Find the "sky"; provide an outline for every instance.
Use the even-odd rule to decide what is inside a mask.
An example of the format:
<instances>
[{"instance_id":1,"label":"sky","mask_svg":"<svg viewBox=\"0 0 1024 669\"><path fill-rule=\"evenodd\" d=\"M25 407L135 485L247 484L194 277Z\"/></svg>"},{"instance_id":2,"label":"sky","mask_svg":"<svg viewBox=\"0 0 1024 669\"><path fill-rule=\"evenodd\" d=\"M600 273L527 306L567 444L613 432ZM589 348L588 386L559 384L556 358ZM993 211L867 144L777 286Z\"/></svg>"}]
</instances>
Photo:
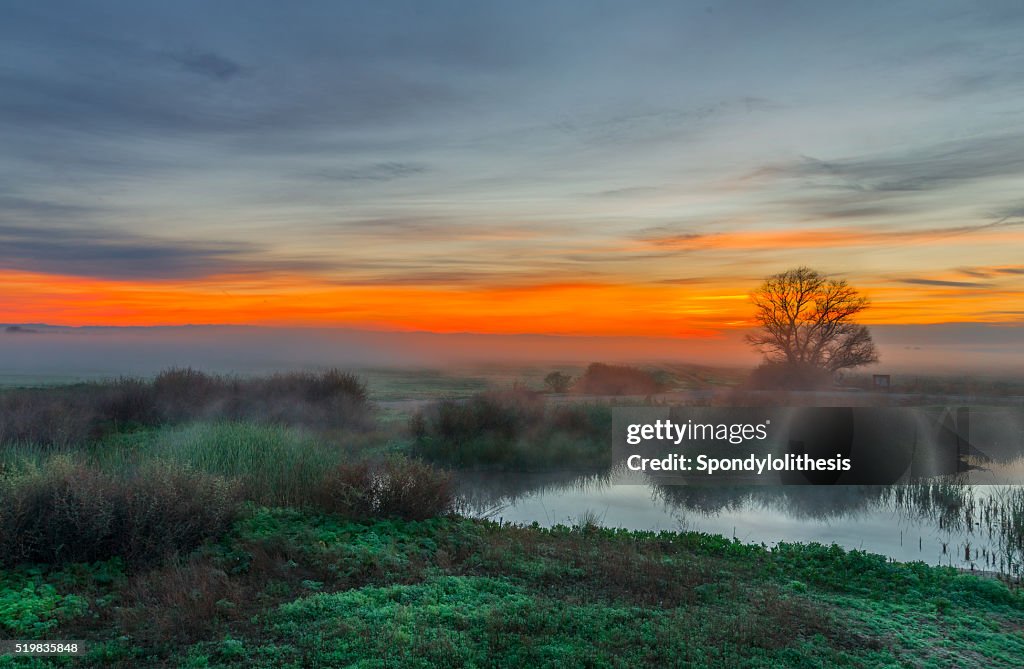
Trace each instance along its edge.
<instances>
[{"instance_id":1,"label":"sky","mask_svg":"<svg viewBox=\"0 0 1024 669\"><path fill-rule=\"evenodd\" d=\"M751 326L749 294L766 275L804 264L849 281L873 300L862 320L874 324L976 323L1022 325L1024 309L1024 6L1019 2L888 2L322 2L6 2L0 14L0 322L81 325L237 324L489 333L713 338Z\"/></svg>"}]
</instances>

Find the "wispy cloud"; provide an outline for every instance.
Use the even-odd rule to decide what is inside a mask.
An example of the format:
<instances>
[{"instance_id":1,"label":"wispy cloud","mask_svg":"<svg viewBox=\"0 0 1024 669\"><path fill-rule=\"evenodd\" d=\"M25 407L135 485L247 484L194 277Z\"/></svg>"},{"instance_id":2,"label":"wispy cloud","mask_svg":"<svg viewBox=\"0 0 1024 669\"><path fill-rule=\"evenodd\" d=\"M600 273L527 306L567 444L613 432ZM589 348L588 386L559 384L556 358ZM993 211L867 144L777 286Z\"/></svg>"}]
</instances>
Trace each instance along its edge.
<instances>
[{"instance_id":1,"label":"wispy cloud","mask_svg":"<svg viewBox=\"0 0 1024 669\"><path fill-rule=\"evenodd\" d=\"M428 166L419 163L401 162L383 162L379 163L358 166L340 167L326 167L301 173L297 176L303 177L321 179L332 182L389 181L414 176L428 171Z\"/></svg>"},{"instance_id":2,"label":"wispy cloud","mask_svg":"<svg viewBox=\"0 0 1024 669\"><path fill-rule=\"evenodd\" d=\"M890 226L814 228L799 228L702 233L695 232L650 236L642 235L638 239L641 248L665 248L680 251L703 251L715 249L753 250L761 249L770 251L782 249L807 248L835 248L913 243L956 243L959 237L974 234L988 234L992 238L1024 243L1024 232L1018 225L998 222L969 226L958 226L941 228L903 229Z\"/></svg>"},{"instance_id":3,"label":"wispy cloud","mask_svg":"<svg viewBox=\"0 0 1024 669\"><path fill-rule=\"evenodd\" d=\"M986 288L993 284L980 282L969 282L910 277L904 278L896 278L891 280L900 283L914 285L936 286L943 287L966 288Z\"/></svg>"},{"instance_id":4,"label":"wispy cloud","mask_svg":"<svg viewBox=\"0 0 1024 669\"><path fill-rule=\"evenodd\" d=\"M817 187L828 186L860 192L885 193L913 192L954 187L964 183L988 178L1024 175L1024 133L1007 134L990 134L959 140L920 145L909 149L831 160L824 160L806 156L795 162L767 166L754 173L752 177L785 177L806 180Z\"/></svg>"},{"instance_id":5,"label":"wispy cloud","mask_svg":"<svg viewBox=\"0 0 1024 669\"><path fill-rule=\"evenodd\" d=\"M240 64L220 54L210 51L203 52L187 52L171 56L186 71L222 81L227 81L242 74L243 68Z\"/></svg>"},{"instance_id":6,"label":"wispy cloud","mask_svg":"<svg viewBox=\"0 0 1024 669\"><path fill-rule=\"evenodd\" d=\"M276 271L307 272L329 268L323 261L297 259L275 259L264 246L243 242L185 242L133 235L119 231L90 228L41 228L0 224L0 268L30 272L112 279L136 280L141 279L187 279L223 274L256 274Z\"/></svg>"}]
</instances>

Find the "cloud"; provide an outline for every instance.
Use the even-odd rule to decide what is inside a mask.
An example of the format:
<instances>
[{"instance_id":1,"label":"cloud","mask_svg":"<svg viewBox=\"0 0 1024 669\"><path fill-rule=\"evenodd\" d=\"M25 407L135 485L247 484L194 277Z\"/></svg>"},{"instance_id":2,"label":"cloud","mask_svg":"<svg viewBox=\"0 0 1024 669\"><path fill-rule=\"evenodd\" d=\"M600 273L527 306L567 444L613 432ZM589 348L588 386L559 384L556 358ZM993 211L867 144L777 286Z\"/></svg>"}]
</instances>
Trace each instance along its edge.
<instances>
[{"instance_id":1,"label":"cloud","mask_svg":"<svg viewBox=\"0 0 1024 669\"><path fill-rule=\"evenodd\" d=\"M383 162L352 167L327 167L302 173L298 176L341 182L356 181L390 181L404 178L424 173L428 170L427 166L419 163L399 162Z\"/></svg>"},{"instance_id":2,"label":"cloud","mask_svg":"<svg viewBox=\"0 0 1024 669\"><path fill-rule=\"evenodd\" d=\"M1024 266L991 266L987 267L975 267L959 268L957 271L964 275L979 278L991 278L997 275L1024 275Z\"/></svg>"},{"instance_id":3,"label":"cloud","mask_svg":"<svg viewBox=\"0 0 1024 669\"><path fill-rule=\"evenodd\" d=\"M242 242L181 242L134 235L120 231L72 228L45 228L0 224L0 269L123 280L142 279L190 279L222 274L254 273L278 271L311 271L330 267L320 261L274 259L263 246Z\"/></svg>"},{"instance_id":4,"label":"cloud","mask_svg":"<svg viewBox=\"0 0 1024 669\"><path fill-rule=\"evenodd\" d=\"M809 181L814 185L874 194L915 192L955 187L962 184L983 179L1024 175L1024 133L985 135L959 140L926 144L898 152L890 151L864 156L825 160L805 156L795 162L766 166L750 175L754 178L764 177L791 178Z\"/></svg>"},{"instance_id":5,"label":"cloud","mask_svg":"<svg viewBox=\"0 0 1024 669\"><path fill-rule=\"evenodd\" d=\"M642 196L651 194L662 190L658 187L648 186L635 186L603 190L592 194L597 197L609 197L613 198L624 197Z\"/></svg>"},{"instance_id":6,"label":"cloud","mask_svg":"<svg viewBox=\"0 0 1024 669\"><path fill-rule=\"evenodd\" d=\"M242 66L233 60L208 50L207 52L192 52L171 56L175 61L179 63L184 70L220 81L226 81L240 75L243 71Z\"/></svg>"},{"instance_id":7,"label":"cloud","mask_svg":"<svg viewBox=\"0 0 1024 669\"><path fill-rule=\"evenodd\" d=\"M903 244L910 243L941 243L946 240L972 234L1004 234L1007 240L1018 242L1024 239L1024 233L1016 230L1023 223L997 222L987 224L911 229L888 226L837 227L825 228L792 228L719 232L712 233L684 232L673 234L650 234L649 229L641 232L636 238L641 248L668 249L679 251L703 251L716 249L777 251L781 249L810 248L833 248Z\"/></svg>"},{"instance_id":8,"label":"cloud","mask_svg":"<svg viewBox=\"0 0 1024 669\"><path fill-rule=\"evenodd\" d=\"M989 278L993 275L991 272L984 269L974 268L960 268L956 271L964 275L976 278Z\"/></svg>"},{"instance_id":9,"label":"cloud","mask_svg":"<svg viewBox=\"0 0 1024 669\"><path fill-rule=\"evenodd\" d=\"M717 280L707 277L685 277L681 278L676 278L664 279L657 281L657 283L673 285L698 285L714 283Z\"/></svg>"},{"instance_id":10,"label":"cloud","mask_svg":"<svg viewBox=\"0 0 1024 669\"><path fill-rule=\"evenodd\" d=\"M995 217L1003 220L1015 218L1024 218L1024 204L1019 203L999 210L995 213Z\"/></svg>"},{"instance_id":11,"label":"cloud","mask_svg":"<svg viewBox=\"0 0 1024 669\"><path fill-rule=\"evenodd\" d=\"M0 220L9 220L13 218L23 218L51 220L55 218L63 219L78 218L88 215L95 215L100 209L95 207L78 204L67 204L59 202L14 196L0 195Z\"/></svg>"},{"instance_id":12,"label":"cloud","mask_svg":"<svg viewBox=\"0 0 1024 669\"><path fill-rule=\"evenodd\" d=\"M410 267L399 271L369 276L361 276L357 275L334 280L332 284L341 286L410 287L458 286L463 288L508 289L547 283L558 277L558 273L530 271L482 271L469 268L438 269L422 268L418 269ZM581 274L564 272L566 280L578 280Z\"/></svg>"},{"instance_id":13,"label":"cloud","mask_svg":"<svg viewBox=\"0 0 1024 669\"><path fill-rule=\"evenodd\" d=\"M968 288L983 288L992 286L988 283L976 282L967 282L919 278L899 278L891 280L895 282L913 285L919 285L945 287Z\"/></svg>"}]
</instances>

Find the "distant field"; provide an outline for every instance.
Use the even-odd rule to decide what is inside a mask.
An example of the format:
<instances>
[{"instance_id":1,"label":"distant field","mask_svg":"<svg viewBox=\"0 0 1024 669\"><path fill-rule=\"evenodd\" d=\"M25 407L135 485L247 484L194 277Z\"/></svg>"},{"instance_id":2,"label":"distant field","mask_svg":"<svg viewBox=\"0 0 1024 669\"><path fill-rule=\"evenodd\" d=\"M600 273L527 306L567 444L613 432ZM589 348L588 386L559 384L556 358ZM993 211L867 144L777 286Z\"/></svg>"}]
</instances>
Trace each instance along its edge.
<instances>
[{"instance_id":1,"label":"distant field","mask_svg":"<svg viewBox=\"0 0 1024 669\"><path fill-rule=\"evenodd\" d=\"M371 398L377 401L432 399L443 397L465 397L489 388L508 388L518 384L538 391L544 388L544 377L554 370L576 378L584 371L585 365L495 365L456 366L445 369L419 368L355 368L351 370L366 382ZM670 363L638 366L662 379L673 389L696 389L735 386L745 379L750 370L742 368L723 368L689 364ZM112 376L98 371L83 375L39 374L0 374L0 387L35 387L101 380ZM251 375L241 371L240 376Z\"/></svg>"}]
</instances>

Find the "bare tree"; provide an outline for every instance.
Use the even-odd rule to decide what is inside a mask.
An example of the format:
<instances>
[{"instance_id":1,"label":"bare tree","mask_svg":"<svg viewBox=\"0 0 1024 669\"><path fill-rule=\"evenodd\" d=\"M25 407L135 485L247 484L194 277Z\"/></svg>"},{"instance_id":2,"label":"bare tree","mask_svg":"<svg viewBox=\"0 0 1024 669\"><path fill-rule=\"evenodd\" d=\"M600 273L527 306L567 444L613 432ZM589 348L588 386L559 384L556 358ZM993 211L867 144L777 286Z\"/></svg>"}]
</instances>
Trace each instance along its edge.
<instances>
[{"instance_id":1,"label":"bare tree","mask_svg":"<svg viewBox=\"0 0 1024 669\"><path fill-rule=\"evenodd\" d=\"M785 366L799 372L814 372L831 375L841 370L878 362L878 354L868 328L855 322L854 317L868 307L870 301L844 280L829 279L820 273L807 267L799 267L768 277L751 298L756 310L755 318L760 328L758 332L747 336L747 341L763 353L767 362Z\"/></svg>"}]
</instances>

